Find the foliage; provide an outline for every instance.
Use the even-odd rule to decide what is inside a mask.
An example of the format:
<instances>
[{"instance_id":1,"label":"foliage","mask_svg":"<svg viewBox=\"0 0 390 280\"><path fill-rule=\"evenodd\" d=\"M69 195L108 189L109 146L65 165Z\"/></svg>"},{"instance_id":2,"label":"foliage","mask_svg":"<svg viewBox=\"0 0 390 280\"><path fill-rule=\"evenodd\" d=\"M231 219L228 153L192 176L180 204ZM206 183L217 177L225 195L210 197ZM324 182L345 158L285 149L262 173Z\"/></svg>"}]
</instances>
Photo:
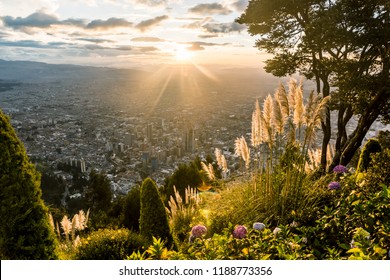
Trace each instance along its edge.
<instances>
[{"instance_id":1,"label":"foliage","mask_svg":"<svg viewBox=\"0 0 390 280\"><path fill-rule=\"evenodd\" d=\"M381 147L379 142L376 138L371 138L366 142L360 155L357 171L359 173L367 171L367 170L370 166L372 154L377 153L381 151Z\"/></svg>"},{"instance_id":2,"label":"foliage","mask_svg":"<svg viewBox=\"0 0 390 280\"><path fill-rule=\"evenodd\" d=\"M360 145L373 122L377 119L388 121L390 105L390 97L388 84L390 63L389 42L389 6L383 4L383 0L366 1L360 0L356 1L348 0L327 1L323 0L305 1L264 0L260 1L250 1L246 10L237 21L248 26L248 32L252 35L258 35L256 46L274 56L266 62L265 70L279 77L299 72L309 79L315 79L317 87L317 92L322 92L323 96L330 96L332 86L338 89L332 92L333 108L338 109L337 124L336 151L333 158L332 167L338 164L347 165ZM322 126L324 135L322 143L321 165L325 170L327 148L332 134L329 108ZM348 136L346 126L354 114L359 117L355 130Z\"/></svg>"},{"instance_id":3,"label":"foliage","mask_svg":"<svg viewBox=\"0 0 390 280\"><path fill-rule=\"evenodd\" d=\"M169 202L168 201L169 208L167 208L169 220L170 227L172 232L175 243L178 245L180 244L188 238L188 233L191 229L191 224L193 220L197 213L200 200L196 190L188 187L185 192L185 196L183 199L174 187L175 195L173 198L171 195Z\"/></svg>"},{"instance_id":4,"label":"foliage","mask_svg":"<svg viewBox=\"0 0 390 280\"><path fill-rule=\"evenodd\" d=\"M124 202L121 217L121 223L127 228L133 231L139 231L140 207L141 209L140 202L140 188L137 186L131 189L126 196Z\"/></svg>"},{"instance_id":5,"label":"foliage","mask_svg":"<svg viewBox=\"0 0 390 280\"><path fill-rule=\"evenodd\" d=\"M172 176L166 178L164 185L163 192L165 199L166 206L170 197L175 195L174 190L174 186L179 193L181 197L185 197L185 189L189 186L195 188L202 184L202 179L201 174L199 170L201 169L200 164L195 161L189 164L180 164L173 174Z\"/></svg>"},{"instance_id":6,"label":"foliage","mask_svg":"<svg viewBox=\"0 0 390 280\"><path fill-rule=\"evenodd\" d=\"M382 184L390 186L390 149L388 148L377 154L372 155L371 160L371 165L364 176L364 185L368 188L377 190Z\"/></svg>"},{"instance_id":7,"label":"foliage","mask_svg":"<svg viewBox=\"0 0 390 280\"><path fill-rule=\"evenodd\" d=\"M112 198L112 194L109 181L104 174L100 174L95 172L96 171L91 171L90 176L89 183L86 191L85 198L86 198L88 207L92 210L97 213L97 210L107 211L110 207Z\"/></svg>"},{"instance_id":8,"label":"foliage","mask_svg":"<svg viewBox=\"0 0 390 280\"><path fill-rule=\"evenodd\" d=\"M161 238L169 246L173 246L173 239L171 234L166 211L164 204L160 196L159 192L155 183L152 179L148 178L143 181L140 191L141 210L140 211L140 223L139 221L141 235L142 235L150 241L152 241L152 237Z\"/></svg>"},{"instance_id":9,"label":"foliage","mask_svg":"<svg viewBox=\"0 0 390 280\"><path fill-rule=\"evenodd\" d=\"M120 229L116 230L112 229L100 229L81 239L80 244L77 248L74 258L81 260L122 260L126 258L126 256L131 255L135 251L142 250L147 242L142 236L126 229Z\"/></svg>"},{"instance_id":10,"label":"foliage","mask_svg":"<svg viewBox=\"0 0 390 280\"><path fill-rule=\"evenodd\" d=\"M36 170L34 166L29 160L23 145L16 135L14 130L11 126L7 117L0 110L0 215L2 219L0 229L0 259L54 259L58 258L56 251L56 242L54 232L49 225L48 211L41 197L40 180L40 175Z\"/></svg>"}]
</instances>

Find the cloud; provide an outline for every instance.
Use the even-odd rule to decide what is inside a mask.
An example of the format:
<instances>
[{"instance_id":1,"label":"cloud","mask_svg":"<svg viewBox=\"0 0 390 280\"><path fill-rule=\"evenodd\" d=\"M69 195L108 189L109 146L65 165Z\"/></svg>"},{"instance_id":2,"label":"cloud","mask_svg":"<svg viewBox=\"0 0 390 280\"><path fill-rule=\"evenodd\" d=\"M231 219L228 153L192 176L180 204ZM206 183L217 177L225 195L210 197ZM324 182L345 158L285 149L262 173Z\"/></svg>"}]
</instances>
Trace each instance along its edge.
<instances>
[{"instance_id":1,"label":"cloud","mask_svg":"<svg viewBox=\"0 0 390 280\"><path fill-rule=\"evenodd\" d=\"M167 15L162 15L164 16L159 16L148 20L142 21L135 26L135 27L143 32L152 27L157 25L161 22L169 18Z\"/></svg>"},{"instance_id":2,"label":"cloud","mask_svg":"<svg viewBox=\"0 0 390 280\"><path fill-rule=\"evenodd\" d=\"M135 0L136 3L145 5L150 6L159 6L167 3L169 1L165 0Z\"/></svg>"},{"instance_id":3,"label":"cloud","mask_svg":"<svg viewBox=\"0 0 390 280\"><path fill-rule=\"evenodd\" d=\"M199 19L194 21L193 22L183 26L181 27L185 28L194 29L198 29L202 27L202 25L203 25L208 22L212 20L212 18L211 17L207 17L203 19Z\"/></svg>"},{"instance_id":4,"label":"cloud","mask_svg":"<svg viewBox=\"0 0 390 280\"><path fill-rule=\"evenodd\" d=\"M43 44L42 42L31 40L22 40L18 41L0 41L0 46L14 47L33 48L46 49L50 49L54 48L57 49L62 46L68 45L68 44L61 42L52 42L47 44Z\"/></svg>"},{"instance_id":5,"label":"cloud","mask_svg":"<svg viewBox=\"0 0 390 280\"><path fill-rule=\"evenodd\" d=\"M131 41L136 42L165 42L166 40L155 37L134 37L136 38L132 38Z\"/></svg>"},{"instance_id":6,"label":"cloud","mask_svg":"<svg viewBox=\"0 0 390 280\"><path fill-rule=\"evenodd\" d=\"M90 42L95 43L113 43L114 41L112 40L100 38L75 38L78 40Z\"/></svg>"},{"instance_id":7,"label":"cloud","mask_svg":"<svg viewBox=\"0 0 390 280\"><path fill-rule=\"evenodd\" d=\"M69 25L81 27L85 27L85 21L81 19L69 19L60 21L57 16L43 12L44 11L38 11L33 13L26 17L18 17L6 16L0 17L0 19L5 27L11 28L15 30L21 30L27 33L31 32L32 28L45 28L43 29L49 28L54 25Z\"/></svg>"},{"instance_id":8,"label":"cloud","mask_svg":"<svg viewBox=\"0 0 390 280\"><path fill-rule=\"evenodd\" d=\"M4 26L9 27L15 29L22 29L28 27L32 27L47 28L54 24L56 24L60 23L60 22L56 16L54 15L47 14L43 12L39 11L32 14L24 18L20 17L15 18L11 16L4 16L0 18L3 22Z\"/></svg>"},{"instance_id":9,"label":"cloud","mask_svg":"<svg viewBox=\"0 0 390 280\"><path fill-rule=\"evenodd\" d=\"M191 46L187 48L187 50L194 51L198 51L205 50L205 47L212 46L225 46L230 44L228 43L219 44L217 43L213 43L198 41L194 41L196 42L185 43L187 44L191 44Z\"/></svg>"},{"instance_id":10,"label":"cloud","mask_svg":"<svg viewBox=\"0 0 390 280\"><path fill-rule=\"evenodd\" d=\"M239 1L235 1L231 4L234 9L239 12L243 12L246 8L248 4L249 1L247 0L237 0Z\"/></svg>"},{"instance_id":11,"label":"cloud","mask_svg":"<svg viewBox=\"0 0 390 280\"><path fill-rule=\"evenodd\" d=\"M208 23L203 25L202 28L209 33L223 33L240 32L246 29L246 27L245 26L235 22L230 22L232 23Z\"/></svg>"},{"instance_id":12,"label":"cloud","mask_svg":"<svg viewBox=\"0 0 390 280\"><path fill-rule=\"evenodd\" d=\"M89 23L86 25L86 29L106 30L114 28L123 27L130 27L134 24L122 18L115 18L113 17L106 20L94 20Z\"/></svg>"},{"instance_id":13,"label":"cloud","mask_svg":"<svg viewBox=\"0 0 390 280\"><path fill-rule=\"evenodd\" d=\"M199 14L206 15L204 14L212 15L210 14L226 15L231 13L232 11L218 3L212 3L208 4L199 4L189 9L188 11L195 14Z\"/></svg>"}]
</instances>

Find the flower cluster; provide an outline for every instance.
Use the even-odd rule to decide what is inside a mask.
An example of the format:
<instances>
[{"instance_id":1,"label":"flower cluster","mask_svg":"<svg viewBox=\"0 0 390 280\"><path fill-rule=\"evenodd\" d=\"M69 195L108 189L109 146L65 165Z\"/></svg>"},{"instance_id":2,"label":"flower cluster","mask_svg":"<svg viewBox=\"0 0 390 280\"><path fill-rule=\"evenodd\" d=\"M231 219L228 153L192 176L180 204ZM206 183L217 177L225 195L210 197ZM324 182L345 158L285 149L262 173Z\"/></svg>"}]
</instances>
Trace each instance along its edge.
<instances>
[{"instance_id":1,"label":"flower cluster","mask_svg":"<svg viewBox=\"0 0 390 280\"><path fill-rule=\"evenodd\" d=\"M201 236L206 234L207 232L207 228L205 226L201 225L197 225L193 227L191 231L191 236L195 237L196 238L200 238Z\"/></svg>"},{"instance_id":2,"label":"flower cluster","mask_svg":"<svg viewBox=\"0 0 390 280\"><path fill-rule=\"evenodd\" d=\"M273 232L275 236L276 235L282 230L280 229L282 228L276 227Z\"/></svg>"},{"instance_id":3,"label":"flower cluster","mask_svg":"<svg viewBox=\"0 0 390 280\"><path fill-rule=\"evenodd\" d=\"M345 166L341 165L338 165L334 167L333 170L334 173L339 174L348 172L348 170Z\"/></svg>"},{"instance_id":4,"label":"flower cluster","mask_svg":"<svg viewBox=\"0 0 390 280\"><path fill-rule=\"evenodd\" d=\"M338 182L332 182L328 184L328 188L331 190L335 190L340 188L340 183Z\"/></svg>"},{"instance_id":5,"label":"flower cluster","mask_svg":"<svg viewBox=\"0 0 390 280\"><path fill-rule=\"evenodd\" d=\"M233 237L239 239L245 238L247 233L247 228L245 226L239 225L238 226L237 225L233 231Z\"/></svg>"},{"instance_id":6,"label":"flower cluster","mask_svg":"<svg viewBox=\"0 0 390 280\"><path fill-rule=\"evenodd\" d=\"M253 229L259 231L261 231L265 229L265 225L262 223L257 223L259 222L253 224Z\"/></svg>"}]
</instances>

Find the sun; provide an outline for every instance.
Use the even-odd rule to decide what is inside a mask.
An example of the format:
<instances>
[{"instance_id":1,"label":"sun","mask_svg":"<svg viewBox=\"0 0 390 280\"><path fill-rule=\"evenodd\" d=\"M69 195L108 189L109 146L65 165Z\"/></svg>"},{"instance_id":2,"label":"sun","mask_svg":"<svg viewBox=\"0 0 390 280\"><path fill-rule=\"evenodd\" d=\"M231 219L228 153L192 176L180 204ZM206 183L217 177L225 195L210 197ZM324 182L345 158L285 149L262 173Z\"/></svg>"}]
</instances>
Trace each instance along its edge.
<instances>
[{"instance_id":1,"label":"sun","mask_svg":"<svg viewBox=\"0 0 390 280\"><path fill-rule=\"evenodd\" d=\"M176 48L175 53L175 58L177 61L181 61L181 62L185 61L189 61L193 56L192 52L188 50L188 49L183 46L180 46Z\"/></svg>"}]
</instances>

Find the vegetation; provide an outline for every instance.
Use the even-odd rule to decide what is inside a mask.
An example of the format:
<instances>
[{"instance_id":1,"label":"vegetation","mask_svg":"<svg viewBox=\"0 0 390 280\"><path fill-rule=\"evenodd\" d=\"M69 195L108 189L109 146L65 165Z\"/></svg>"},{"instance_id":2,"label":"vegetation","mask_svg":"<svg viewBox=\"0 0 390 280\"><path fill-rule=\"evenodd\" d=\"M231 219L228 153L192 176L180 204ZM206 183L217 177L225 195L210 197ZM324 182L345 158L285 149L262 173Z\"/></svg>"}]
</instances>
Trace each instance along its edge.
<instances>
[{"instance_id":1,"label":"vegetation","mask_svg":"<svg viewBox=\"0 0 390 280\"><path fill-rule=\"evenodd\" d=\"M377 139L368 140L359 156L357 152L371 124L376 120L389 121L390 96L389 5L383 1L320 0L310 1L252 0L238 22L247 24L251 35L260 35L256 45L275 56L267 61L266 70L277 76L284 76L298 71L307 78L316 80L317 92L304 93L303 82L291 79L288 86L280 84L273 95L268 95L261 104L256 100L252 114L251 139L239 135L231 148L242 165L236 178L229 178L229 167L222 151L215 148L215 160L209 155L204 162L197 158L193 163L180 165L173 175L168 178L160 189L150 177L145 179L140 188L135 187L124 197L113 200L109 182L104 174L91 172L88 180L75 176L81 192L85 184L85 202L89 209L86 215L82 209L72 216L62 209L53 208L53 215L49 215L41 199L40 178L33 165L29 163L22 145L17 138L6 117L0 112L0 172L1 201L0 258L45 259L59 258L64 259L191 259L195 260L228 259L390 259L390 154L388 133L380 133ZM331 134L330 110L337 110L337 133L334 147L330 144ZM346 126L354 115L357 119L357 125L351 134L347 135ZM56 179L45 175L44 180L45 186L63 184ZM349 164L353 157L359 158L356 171ZM54 201L59 198L48 195ZM333 85L337 91L330 92Z\"/></svg>"},{"instance_id":2,"label":"vegetation","mask_svg":"<svg viewBox=\"0 0 390 280\"><path fill-rule=\"evenodd\" d=\"M6 116L0 110L0 199L1 205L0 210L2 222L0 228L0 259L55 259L58 257L56 251L56 242L54 232L50 226L49 221L48 210L41 197L40 180L40 175L36 170L33 164L29 162L23 145L17 137Z\"/></svg>"},{"instance_id":3,"label":"vegetation","mask_svg":"<svg viewBox=\"0 0 390 280\"><path fill-rule=\"evenodd\" d=\"M124 259L134 251L143 250L146 243L146 239L136 233L132 232L127 229L120 229L116 230L110 229L100 229L81 239L74 256L75 259L84 260L119 260Z\"/></svg>"},{"instance_id":4,"label":"vegetation","mask_svg":"<svg viewBox=\"0 0 390 280\"><path fill-rule=\"evenodd\" d=\"M322 92L324 97L332 95L332 107L328 108L324 119L321 124L324 136L322 143L321 168L325 170L327 159L327 147L330 141L332 132L330 116L330 109L338 110L337 123L337 137L335 151L330 169L339 164L347 165L359 147L373 122L379 118L388 122L390 104L389 71L390 67L389 36L389 5L382 0L366 1L339 0L335 1L316 0L312 1L252 0L238 22L247 25L249 34L259 36L256 45L259 49L264 50L273 55L273 58L266 61L266 71L281 77L298 71L308 79L315 79L317 86L317 92ZM358 116L357 126L351 135L347 135L346 127L353 115ZM337 91L331 92L331 86L337 87Z\"/></svg>"},{"instance_id":5,"label":"vegetation","mask_svg":"<svg viewBox=\"0 0 390 280\"><path fill-rule=\"evenodd\" d=\"M161 238L169 246L173 246L173 240L168 222L167 213L163 202L160 196L159 192L155 183L151 178L146 178L142 184L140 192L140 200L141 204L140 219L139 225L141 234L151 242L153 237Z\"/></svg>"}]
</instances>

